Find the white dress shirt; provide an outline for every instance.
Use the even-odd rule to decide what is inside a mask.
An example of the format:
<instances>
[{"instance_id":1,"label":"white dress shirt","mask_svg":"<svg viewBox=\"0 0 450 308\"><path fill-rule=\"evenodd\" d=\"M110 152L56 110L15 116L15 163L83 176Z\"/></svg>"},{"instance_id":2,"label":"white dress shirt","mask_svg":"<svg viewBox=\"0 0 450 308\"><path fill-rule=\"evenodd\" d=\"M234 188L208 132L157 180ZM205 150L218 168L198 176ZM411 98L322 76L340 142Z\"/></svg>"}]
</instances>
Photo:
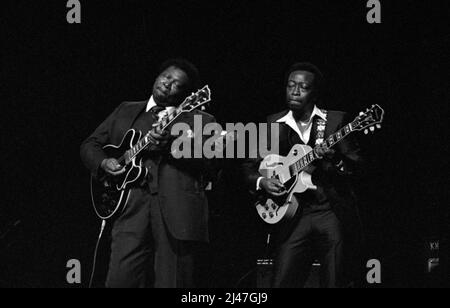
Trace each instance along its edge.
<instances>
[{"instance_id":1,"label":"white dress shirt","mask_svg":"<svg viewBox=\"0 0 450 308\"><path fill-rule=\"evenodd\" d=\"M306 144L309 142L311 132L313 123L313 119L316 115L320 117L324 120L326 120L326 115L315 105L314 108L309 119L305 122L299 121L301 122L297 123L293 115L293 111L290 111L283 117L276 121L278 123L285 123L295 131L299 136L302 141Z\"/></svg>"},{"instance_id":2,"label":"white dress shirt","mask_svg":"<svg viewBox=\"0 0 450 308\"><path fill-rule=\"evenodd\" d=\"M320 117L326 121L326 115L315 105L314 108L309 119L305 122L297 122L294 117L292 111L290 111L283 117L276 121L278 123L285 123L297 133L302 141L306 144L309 142L313 123L313 119L316 115ZM316 187L312 182L311 175L306 172L302 174L302 180L306 183L312 187ZM260 190L260 181L265 177L259 177L256 184L257 186L257 190Z\"/></svg>"}]
</instances>

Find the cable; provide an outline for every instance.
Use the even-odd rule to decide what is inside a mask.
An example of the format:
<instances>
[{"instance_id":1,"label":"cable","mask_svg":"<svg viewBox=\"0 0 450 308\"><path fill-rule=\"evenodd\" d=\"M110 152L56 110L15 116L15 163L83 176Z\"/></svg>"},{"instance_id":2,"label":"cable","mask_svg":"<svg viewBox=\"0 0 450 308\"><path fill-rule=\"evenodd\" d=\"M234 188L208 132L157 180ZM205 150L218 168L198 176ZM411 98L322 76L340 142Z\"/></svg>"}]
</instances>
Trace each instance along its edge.
<instances>
[{"instance_id":1,"label":"cable","mask_svg":"<svg viewBox=\"0 0 450 308\"><path fill-rule=\"evenodd\" d=\"M250 270L245 274L241 277L235 285L235 288L239 288L240 284L249 276L254 273L257 269L258 268L254 268Z\"/></svg>"},{"instance_id":2,"label":"cable","mask_svg":"<svg viewBox=\"0 0 450 308\"><path fill-rule=\"evenodd\" d=\"M265 253L267 258L270 258L270 247L271 237L271 233L269 233L268 232L266 241L266 245L265 249L266 247Z\"/></svg>"},{"instance_id":3,"label":"cable","mask_svg":"<svg viewBox=\"0 0 450 308\"><path fill-rule=\"evenodd\" d=\"M92 285L95 272L97 255L100 242L100 241L106 225L106 220L102 220L101 228L100 231L95 249L94 253L92 270L90 279L89 286L88 288L92 288Z\"/></svg>"}]
</instances>

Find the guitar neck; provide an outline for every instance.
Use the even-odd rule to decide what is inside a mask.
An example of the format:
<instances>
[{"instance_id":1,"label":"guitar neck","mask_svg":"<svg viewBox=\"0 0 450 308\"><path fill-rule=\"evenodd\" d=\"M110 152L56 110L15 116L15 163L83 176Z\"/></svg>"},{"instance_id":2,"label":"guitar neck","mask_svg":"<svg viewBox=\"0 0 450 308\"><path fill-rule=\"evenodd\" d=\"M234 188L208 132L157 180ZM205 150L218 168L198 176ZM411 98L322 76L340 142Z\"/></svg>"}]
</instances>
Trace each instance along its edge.
<instances>
[{"instance_id":1,"label":"guitar neck","mask_svg":"<svg viewBox=\"0 0 450 308\"><path fill-rule=\"evenodd\" d=\"M144 136L130 149L126 151L122 156L118 158L119 163L127 165L131 163L136 156L144 149L151 144L151 140L150 136L152 132L160 131L164 131L182 114L186 112L190 112L198 108L211 101L211 91L207 85L201 89L189 96L170 114L165 116L157 123L155 127L151 130Z\"/></svg>"},{"instance_id":2,"label":"guitar neck","mask_svg":"<svg viewBox=\"0 0 450 308\"><path fill-rule=\"evenodd\" d=\"M353 127L353 123L349 123L343 127L335 133L329 136L322 144L318 145L311 151L302 157L297 161L289 166L291 174L295 175L299 173L308 166L316 160L320 159L320 157L317 153L318 148L324 147L331 148L337 144L341 141L347 136L354 131Z\"/></svg>"},{"instance_id":3,"label":"guitar neck","mask_svg":"<svg viewBox=\"0 0 450 308\"><path fill-rule=\"evenodd\" d=\"M150 133L158 131L164 131L183 113L180 105L177 109L157 123L157 125L138 141L131 149L127 150L124 154L119 160L121 160L128 164L144 149L151 144Z\"/></svg>"}]
</instances>

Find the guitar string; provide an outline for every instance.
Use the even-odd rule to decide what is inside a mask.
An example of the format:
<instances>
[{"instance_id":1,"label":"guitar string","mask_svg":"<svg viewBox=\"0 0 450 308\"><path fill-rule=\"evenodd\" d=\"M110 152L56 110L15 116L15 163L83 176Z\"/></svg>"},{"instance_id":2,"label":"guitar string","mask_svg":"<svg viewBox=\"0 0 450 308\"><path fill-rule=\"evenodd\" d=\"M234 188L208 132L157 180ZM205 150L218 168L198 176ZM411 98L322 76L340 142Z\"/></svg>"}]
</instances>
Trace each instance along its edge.
<instances>
[{"instance_id":1,"label":"guitar string","mask_svg":"<svg viewBox=\"0 0 450 308\"><path fill-rule=\"evenodd\" d=\"M210 92L207 92L208 86L205 86L204 88L193 94L185 99L182 104L180 104L178 108L171 113L165 116L158 124L159 129L163 130L167 128L169 126L175 121L178 116L182 114L181 110L189 104L191 100L192 100L197 97L197 99L199 98L201 93ZM145 146L140 146L141 148L136 150L135 153L128 156L131 156L127 159L130 161L138 155L148 144ZM148 132L145 136L138 141L137 145L139 145L140 144L142 140L146 139L148 136L155 128L152 129L152 130ZM133 151L132 150L137 147L135 146L131 149L126 151L124 155L122 157L126 155L126 153L132 153L129 151L135 152ZM169 118L175 114L177 114L168 122L165 121ZM209 97L210 95L211 94L206 95ZM209 98L206 100L205 101L209 100ZM143 143L147 143L147 140L146 142Z\"/></svg>"}]
</instances>

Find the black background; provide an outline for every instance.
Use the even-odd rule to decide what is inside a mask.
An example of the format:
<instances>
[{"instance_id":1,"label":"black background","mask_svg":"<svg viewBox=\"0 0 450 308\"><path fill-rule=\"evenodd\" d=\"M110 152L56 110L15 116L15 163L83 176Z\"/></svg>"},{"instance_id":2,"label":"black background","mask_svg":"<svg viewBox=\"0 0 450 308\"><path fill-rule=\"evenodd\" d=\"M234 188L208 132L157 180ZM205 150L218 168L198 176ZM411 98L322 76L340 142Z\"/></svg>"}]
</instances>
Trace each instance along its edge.
<instances>
[{"instance_id":1,"label":"black background","mask_svg":"<svg viewBox=\"0 0 450 308\"><path fill-rule=\"evenodd\" d=\"M448 118L446 106L449 100L447 74L449 36L448 25L448 7L437 2L382 1L382 24L367 24L366 1L273 1L225 1L219 4L203 1L130 1L82 1L82 24L67 24L65 1L19 1L1 4L2 138L1 178L3 189L0 218L0 286L69 287L65 279L67 260L79 259L83 266L83 287L87 284L99 223L91 207L88 187L89 175L79 159L79 145L121 101L148 99L160 63L168 58L179 56L188 58L198 66L204 81L212 88L213 102L208 110L221 122L255 122L263 120L265 115L283 110L283 74L290 64L297 61L311 61L321 68L327 79L324 107L355 114L374 103L380 104L387 112L382 130L361 140L371 164L367 177L360 183L361 209L367 238L366 257L380 259L383 266L383 286L426 286L430 283L424 275L427 238L439 237L444 245L448 229L447 140L444 135ZM224 176L227 183L219 187L211 197L212 240L210 258L210 286L233 287L241 277L253 268L257 257L264 251L265 228L250 207L251 201L240 184L238 163L229 160Z\"/></svg>"}]
</instances>

